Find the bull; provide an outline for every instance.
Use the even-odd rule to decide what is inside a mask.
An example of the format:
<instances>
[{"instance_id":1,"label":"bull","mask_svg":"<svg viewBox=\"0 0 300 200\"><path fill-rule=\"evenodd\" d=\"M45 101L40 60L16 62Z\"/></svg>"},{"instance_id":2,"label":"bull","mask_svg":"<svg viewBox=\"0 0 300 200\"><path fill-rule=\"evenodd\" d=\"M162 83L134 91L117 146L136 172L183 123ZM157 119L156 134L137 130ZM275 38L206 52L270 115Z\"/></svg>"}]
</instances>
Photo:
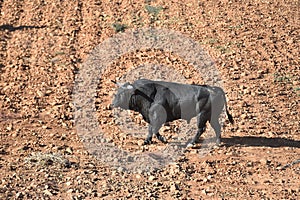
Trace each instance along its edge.
<instances>
[{"instance_id":1,"label":"bull","mask_svg":"<svg viewBox=\"0 0 300 200\"><path fill-rule=\"evenodd\" d=\"M229 120L233 125L233 116L228 112L225 94L222 88L213 86L203 85L193 85L161 81L156 81L145 79L140 79L132 83L118 84L119 87L112 103L112 107L119 107L123 109L136 111L140 113L145 121L149 124L147 137L144 141L144 145L151 144L153 135L155 135L161 142L166 143L167 141L164 136L159 134L159 130L166 122L170 122L179 119L184 119L189 123L191 119L197 116L197 125L198 129L196 134L188 145L188 147L195 145L206 128L206 123L209 121L216 134L216 142L219 146L221 139L221 126L219 122L219 118L224 107Z\"/></svg>"}]
</instances>

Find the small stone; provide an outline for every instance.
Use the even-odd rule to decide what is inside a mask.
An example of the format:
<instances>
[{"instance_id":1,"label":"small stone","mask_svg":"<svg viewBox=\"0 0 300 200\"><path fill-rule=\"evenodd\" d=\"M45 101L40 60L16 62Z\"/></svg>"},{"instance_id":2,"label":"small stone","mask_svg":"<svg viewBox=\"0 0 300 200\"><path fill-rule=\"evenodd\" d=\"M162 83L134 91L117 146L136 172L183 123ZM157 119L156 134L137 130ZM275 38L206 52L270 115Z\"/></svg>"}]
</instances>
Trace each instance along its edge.
<instances>
[{"instance_id":1,"label":"small stone","mask_svg":"<svg viewBox=\"0 0 300 200\"><path fill-rule=\"evenodd\" d=\"M45 195L52 196L53 194L48 190L44 190L43 192Z\"/></svg>"},{"instance_id":2,"label":"small stone","mask_svg":"<svg viewBox=\"0 0 300 200\"><path fill-rule=\"evenodd\" d=\"M38 90L37 93L37 94L39 97L43 97L44 95L44 93Z\"/></svg>"},{"instance_id":3,"label":"small stone","mask_svg":"<svg viewBox=\"0 0 300 200\"><path fill-rule=\"evenodd\" d=\"M121 167L120 166L117 170L119 171L117 172L124 172L125 170L125 168Z\"/></svg>"},{"instance_id":4,"label":"small stone","mask_svg":"<svg viewBox=\"0 0 300 200\"><path fill-rule=\"evenodd\" d=\"M13 128L12 124L10 124L10 125L6 127L6 129L7 131L11 131Z\"/></svg>"},{"instance_id":5,"label":"small stone","mask_svg":"<svg viewBox=\"0 0 300 200\"><path fill-rule=\"evenodd\" d=\"M263 159L260 160L261 164L266 165L270 163L271 161L268 160L263 158Z\"/></svg>"},{"instance_id":6,"label":"small stone","mask_svg":"<svg viewBox=\"0 0 300 200\"><path fill-rule=\"evenodd\" d=\"M44 129L48 129L48 126L47 125L43 125L42 128Z\"/></svg>"},{"instance_id":7,"label":"small stone","mask_svg":"<svg viewBox=\"0 0 300 200\"><path fill-rule=\"evenodd\" d=\"M294 42L294 40L292 39L290 39L286 41L289 45L293 44Z\"/></svg>"},{"instance_id":8,"label":"small stone","mask_svg":"<svg viewBox=\"0 0 300 200\"><path fill-rule=\"evenodd\" d=\"M189 148L193 148L195 145L191 143L189 143L186 148L189 149Z\"/></svg>"},{"instance_id":9,"label":"small stone","mask_svg":"<svg viewBox=\"0 0 300 200\"><path fill-rule=\"evenodd\" d=\"M293 82L292 80L292 84L296 86L299 85L299 81L294 80Z\"/></svg>"},{"instance_id":10,"label":"small stone","mask_svg":"<svg viewBox=\"0 0 300 200\"><path fill-rule=\"evenodd\" d=\"M249 89L245 88L243 91L244 94L249 94L250 93Z\"/></svg>"},{"instance_id":11,"label":"small stone","mask_svg":"<svg viewBox=\"0 0 300 200\"><path fill-rule=\"evenodd\" d=\"M72 183L69 181L65 183L67 186L70 186Z\"/></svg>"},{"instance_id":12,"label":"small stone","mask_svg":"<svg viewBox=\"0 0 300 200\"><path fill-rule=\"evenodd\" d=\"M18 133L14 133L13 132L12 137L17 137L18 135Z\"/></svg>"},{"instance_id":13,"label":"small stone","mask_svg":"<svg viewBox=\"0 0 300 200\"><path fill-rule=\"evenodd\" d=\"M161 183L157 181L156 181L152 184L156 187L157 187L161 185Z\"/></svg>"},{"instance_id":14,"label":"small stone","mask_svg":"<svg viewBox=\"0 0 300 200\"><path fill-rule=\"evenodd\" d=\"M101 138L100 142L102 143L106 143L107 142L105 138Z\"/></svg>"},{"instance_id":15,"label":"small stone","mask_svg":"<svg viewBox=\"0 0 300 200\"><path fill-rule=\"evenodd\" d=\"M179 191L179 188L177 184L173 183L172 183L170 187L170 191L173 192L177 191L178 189Z\"/></svg>"},{"instance_id":16,"label":"small stone","mask_svg":"<svg viewBox=\"0 0 300 200\"><path fill-rule=\"evenodd\" d=\"M73 189L70 189L66 192L68 193L72 193L73 191Z\"/></svg>"},{"instance_id":17,"label":"small stone","mask_svg":"<svg viewBox=\"0 0 300 200\"><path fill-rule=\"evenodd\" d=\"M243 77L247 75L246 72L242 72L241 75ZM244 87L243 85L243 87L242 90Z\"/></svg>"},{"instance_id":18,"label":"small stone","mask_svg":"<svg viewBox=\"0 0 300 200\"><path fill-rule=\"evenodd\" d=\"M247 162L246 166L249 167L253 167L253 163L251 162Z\"/></svg>"},{"instance_id":19,"label":"small stone","mask_svg":"<svg viewBox=\"0 0 300 200\"><path fill-rule=\"evenodd\" d=\"M150 181L156 180L156 177L155 176L151 176L147 179Z\"/></svg>"},{"instance_id":20,"label":"small stone","mask_svg":"<svg viewBox=\"0 0 300 200\"><path fill-rule=\"evenodd\" d=\"M16 198L19 199L19 198L23 198L23 196L24 196L22 192L19 192L16 194Z\"/></svg>"},{"instance_id":21,"label":"small stone","mask_svg":"<svg viewBox=\"0 0 300 200\"><path fill-rule=\"evenodd\" d=\"M93 190L91 189L89 189L85 191L89 194L92 194Z\"/></svg>"},{"instance_id":22,"label":"small stone","mask_svg":"<svg viewBox=\"0 0 300 200\"><path fill-rule=\"evenodd\" d=\"M247 117L247 115L245 114L241 114L241 119L246 119Z\"/></svg>"},{"instance_id":23,"label":"small stone","mask_svg":"<svg viewBox=\"0 0 300 200\"><path fill-rule=\"evenodd\" d=\"M137 174L136 177L137 179L141 179L141 175L139 174Z\"/></svg>"},{"instance_id":24,"label":"small stone","mask_svg":"<svg viewBox=\"0 0 300 200\"><path fill-rule=\"evenodd\" d=\"M139 140L138 142L138 146L143 146L144 145L144 141L143 140Z\"/></svg>"},{"instance_id":25,"label":"small stone","mask_svg":"<svg viewBox=\"0 0 300 200\"><path fill-rule=\"evenodd\" d=\"M161 129L162 132L165 132L170 130L172 129L168 126L163 126Z\"/></svg>"},{"instance_id":26,"label":"small stone","mask_svg":"<svg viewBox=\"0 0 300 200\"><path fill-rule=\"evenodd\" d=\"M73 151L71 147L67 147L65 151L65 152L69 154L73 154Z\"/></svg>"},{"instance_id":27,"label":"small stone","mask_svg":"<svg viewBox=\"0 0 300 200\"><path fill-rule=\"evenodd\" d=\"M52 90L47 90L45 94L48 95L52 93Z\"/></svg>"}]
</instances>

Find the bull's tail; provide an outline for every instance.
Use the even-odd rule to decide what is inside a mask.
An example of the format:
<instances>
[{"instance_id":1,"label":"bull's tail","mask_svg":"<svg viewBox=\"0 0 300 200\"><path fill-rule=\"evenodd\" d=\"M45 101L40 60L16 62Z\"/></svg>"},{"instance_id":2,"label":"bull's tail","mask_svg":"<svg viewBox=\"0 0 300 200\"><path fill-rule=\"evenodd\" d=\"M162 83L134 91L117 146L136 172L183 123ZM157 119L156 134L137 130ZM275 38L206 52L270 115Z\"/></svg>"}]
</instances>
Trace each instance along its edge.
<instances>
[{"instance_id":1,"label":"bull's tail","mask_svg":"<svg viewBox=\"0 0 300 200\"><path fill-rule=\"evenodd\" d=\"M224 103L226 113L229 120L231 124L234 124L233 116L229 113L227 104L226 95L223 89L219 87L213 87L213 90L217 93L222 96Z\"/></svg>"},{"instance_id":2,"label":"bull's tail","mask_svg":"<svg viewBox=\"0 0 300 200\"><path fill-rule=\"evenodd\" d=\"M231 124L234 124L233 116L229 113L226 99L225 93L223 90L223 95L225 108L227 116Z\"/></svg>"},{"instance_id":3,"label":"bull's tail","mask_svg":"<svg viewBox=\"0 0 300 200\"><path fill-rule=\"evenodd\" d=\"M228 109L226 107L226 113L231 124L234 124L233 116L229 113Z\"/></svg>"}]
</instances>

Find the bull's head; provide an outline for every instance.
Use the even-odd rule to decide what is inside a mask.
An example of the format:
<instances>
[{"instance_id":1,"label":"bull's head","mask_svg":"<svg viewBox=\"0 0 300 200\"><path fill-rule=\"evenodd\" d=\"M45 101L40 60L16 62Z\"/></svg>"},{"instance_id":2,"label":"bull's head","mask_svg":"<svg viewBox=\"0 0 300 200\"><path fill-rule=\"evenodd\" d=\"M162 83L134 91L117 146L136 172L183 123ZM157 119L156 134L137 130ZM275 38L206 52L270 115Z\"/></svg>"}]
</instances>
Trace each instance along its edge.
<instances>
[{"instance_id":1,"label":"bull's head","mask_svg":"<svg viewBox=\"0 0 300 200\"><path fill-rule=\"evenodd\" d=\"M113 107L119 107L123 109L129 109L130 100L131 96L135 93L135 87L131 84L127 82L128 83L123 84L116 82L112 81L115 83L119 86L117 93L114 98L112 104Z\"/></svg>"}]
</instances>

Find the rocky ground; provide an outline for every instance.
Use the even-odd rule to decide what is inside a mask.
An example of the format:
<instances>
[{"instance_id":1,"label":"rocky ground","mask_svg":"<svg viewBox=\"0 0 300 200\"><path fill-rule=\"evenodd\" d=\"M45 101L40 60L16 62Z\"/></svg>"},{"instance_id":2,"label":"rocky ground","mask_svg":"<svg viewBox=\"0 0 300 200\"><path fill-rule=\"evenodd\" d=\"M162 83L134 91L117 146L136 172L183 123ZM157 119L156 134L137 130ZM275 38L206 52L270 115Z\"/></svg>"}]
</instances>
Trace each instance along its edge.
<instances>
[{"instance_id":1,"label":"rocky ground","mask_svg":"<svg viewBox=\"0 0 300 200\"><path fill-rule=\"evenodd\" d=\"M136 1L117 1L80 0L66 1L57 0L11 1L0 1L1 16L0 21L0 177L0 199L200 199L299 199L300 193L300 113L299 20L299 2L295 0L283 1L226 1L165 1L156 0ZM73 116L75 108L73 96L76 74L80 73L94 48L116 34L146 27L175 30L198 42L213 59L223 81L223 87L227 95L229 108L235 120L235 124L231 125L225 120L222 136L223 138L221 147L212 147L203 143L185 151L173 161L155 171L143 171L131 172L120 168L115 168L95 157L80 136ZM127 79L123 76L135 67L148 63L172 67L189 83L203 83L202 76L191 69L191 64L181 57L173 53L150 49L143 49L127 53L115 59L101 77L96 97L97 119L109 143L132 153L143 154L150 153L168 146L157 142L145 148L140 144L145 135L133 136L119 129L116 115L108 106L115 91L115 86L109 80L120 78ZM164 128L162 132L171 142L180 130L175 122ZM135 114L127 113L134 122L132 126L143 129L145 124ZM170 74L164 72L165 77L171 78ZM210 137L207 133L203 138Z\"/></svg>"}]
</instances>

